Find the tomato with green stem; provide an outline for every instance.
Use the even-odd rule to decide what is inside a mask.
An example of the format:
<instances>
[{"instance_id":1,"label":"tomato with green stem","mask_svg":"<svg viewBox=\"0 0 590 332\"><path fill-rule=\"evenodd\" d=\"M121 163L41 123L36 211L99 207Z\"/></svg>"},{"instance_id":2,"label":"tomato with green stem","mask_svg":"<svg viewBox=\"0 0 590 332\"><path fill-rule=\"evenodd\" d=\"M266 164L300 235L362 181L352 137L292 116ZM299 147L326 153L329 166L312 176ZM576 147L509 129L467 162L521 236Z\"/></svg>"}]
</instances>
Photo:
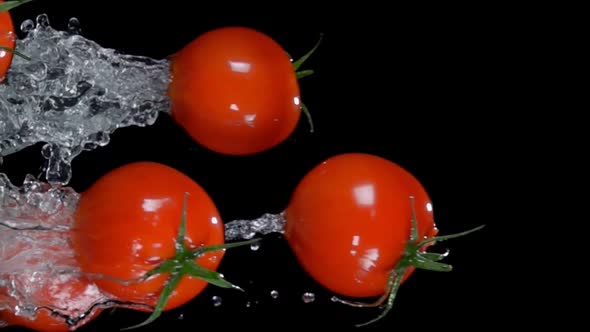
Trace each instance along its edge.
<instances>
[{"instance_id":1,"label":"tomato with green stem","mask_svg":"<svg viewBox=\"0 0 590 332\"><path fill-rule=\"evenodd\" d=\"M308 111L301 99L298 79L313 74L311 70L298 71L303 63L317 47L319 43L309 52L296 62L291 62L291 58L279 44L269 36L251 28L239 27L223 27L206 32L171 56L171 79L169 94L172 102L171 113L176 122L199 144L209 149L220 153L232 155L244 155L253 154L267 150L283 142L296 128L302 111L306 113L312 130L313 126Z\"/></svg>"},{"instance_id":2,"label":"tomato with green stem","mask_svg":"<svg viewBox=\"0 0 590 332\"><path fill-rule=\"evenodd\" d=\"M224 243L224 226L215 204L203 188L186 175L170 167L155 162L135 162L120 167L107 173L81 194L75 217L72 241L81 270L93 280L102 291L121 301L149 305L153 314L139 327L156 319L161 312L181 306L200 294L209 283L226 288L240 289L226 280L216 271L224 255L224 249L254 242L237 243Z\"/></svg>"},{"instance_id":3,"label":"tomato with green stem","mask_svg":"<svg viewBox=\"0 0 590 332\"><path fill-rule=\"evenodd\" d=\"M321 285L341 296L354 298L379 297L374 303L355 302L335 297L335 301L358 307L374 307L385 305L383 312L376 318L359 326L366 325L384 317L392 307L398 288L417 268L439 271L451 271L451 266L440 262L447 254L427 253L427 249L436 242L467 234L475 230L447 236L437 236L438 232L434 219L432 202L423 185L409 172L397 164L378 156L361 153L345 153L328 158L305 175L296 188L285 211L286 222L285 237L302 267Z\"/></svg>"}]
</instances>

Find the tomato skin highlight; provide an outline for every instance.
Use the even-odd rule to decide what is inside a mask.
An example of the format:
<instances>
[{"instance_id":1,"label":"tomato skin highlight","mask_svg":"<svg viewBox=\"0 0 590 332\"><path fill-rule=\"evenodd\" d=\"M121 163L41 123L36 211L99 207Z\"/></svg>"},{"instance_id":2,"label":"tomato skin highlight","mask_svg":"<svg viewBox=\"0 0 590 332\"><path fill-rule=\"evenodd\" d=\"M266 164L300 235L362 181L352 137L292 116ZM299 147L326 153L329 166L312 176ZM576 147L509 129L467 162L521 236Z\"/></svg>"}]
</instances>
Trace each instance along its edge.
<instances>
[{"instance_id":1,"label":"tomato skin highlight","mask_svg":"<svg viewBox=\"0 0 590 332\"><path fill-rule=\"evenodd\" d=\"M184 194L188 193L185 243L191 250L203 245L224 244L224 227L218 211L214 203L202 187L187 176L168 166L151 162L135 162L115 169L102 177L81 195L75 218L75 231L72 238L78 261L84 272L126 280L139 278L165 260L174 256L176 237L180 226ZM126 285L116 281L98 277L93 279L101 290L112 295L119 300L154 306L169 274L158 274L146 280ZM168 300L164 310L173 309L189 301L199 294L207 285L206 281L186 275ZM213 251L205 254L195 260L200 266L210 270L216 270L223 256L224 251Z\"/></svg>"},{"instance_id":2,"label":"tomato skin highlight","mask_svg":"<svg viewBox=\"0 0 590 332\"><path fill-rule=\"evenodd\" d=\"M281 143L295 130L301 114L300 91L295 71L288 55L277 42L261 32L246 27L226 27L209 31L198 37L171 57L172 72L169 93L172 103L171 113L176 122L197 142L203 146L218 153L233 155L245 155L258 153L269 149Z\"/></svg>"},{"instance_id":3,"label":"tomato skin highlight","mask_svg":"<svg viewBox=\"0 0 590 332\"><path fill-rule=\"evenodd\" d=\"M4 47L15 48L16 41L14 33L14 28L12 19L8 10L4 12L0 12L0 46ZM0 49L0 83L4 80L6 74L10 66L13 57L13 53L5 50ZM0 3L4 2L4 0L0 0Z\"/></svg>"},{"instance_id":4,"label":"tomato skin highlight","mask_svg":"<svg viewBox=\"0 0 590 332\"><path fill-rule=\"evenodd\" d=\"M414 196L418 225L419 238L435 236L438 232L434 220L430 198L423 187L414 176L397 164L377 156L360 153L346 153L329 158L308 172L297 186L285 211L286 221L285 236L297 259L305 270L321 285L340 295L354 297L369 297L383 294L391 271L404 254L410 236L412 208L410 196ZM412 267L404 276L404 281L414 271Z\"/></svg>"}]
</instances>

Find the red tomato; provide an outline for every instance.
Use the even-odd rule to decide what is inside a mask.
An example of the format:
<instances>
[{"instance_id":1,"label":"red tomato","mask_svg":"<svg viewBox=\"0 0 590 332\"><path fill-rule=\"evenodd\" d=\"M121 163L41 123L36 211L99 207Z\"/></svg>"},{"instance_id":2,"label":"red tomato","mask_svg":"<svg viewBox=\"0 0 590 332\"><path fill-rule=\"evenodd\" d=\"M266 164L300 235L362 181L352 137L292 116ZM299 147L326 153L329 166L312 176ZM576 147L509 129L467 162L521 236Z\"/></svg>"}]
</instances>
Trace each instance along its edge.
<instances>
[{"instance_id":1,"label":"red tomato","mask_svg":"<svg viewBox=\"0 0 590 332\"><path fill-rule=\"evenodd\" d=\"M96 286L87 280L76 275L61 275L58 278L40 275L35 276L41 280L38 284L39 288L28 288L29 293L28 296L38 307L36 316L32 318L28 316L18 315L13 311L9 310L0 310L0 322L4 321L9 326L20 326L32 329L41 332L64 332L76 329L86 324L99 315L102 309L98 308L92 308L93 302L99 295ZM72 307L76 310L80 309L87 310L92 309L88 316L76 322L73 322L74 326L69 326L66 319L68 307ZM13 300L8 297L4 297L0 295L0 302L9 303ZM61 314L51 312L48 308L59 310L64 310ZM2 288L0 288L0 294L2 293ZM85 312L81 312L78 314L85 314Z\"/></svg>"},{"instance_id":2,"label":"red tomato","mask_svg":"<svg viewBox=\"0 0 590 332\"><path fill-rule=\"evenodd\" d=\"M258 153L274 147L285 140L295 129L301 115L300 92L295 71L288 55L279 44L268 36L252 29L240 27L226 27L210 31L197 38L171 57L172 77L169 92L172 102L172 115L176 122L190 134L192 138L203 146L217 152L232 155L242 155Z\"/></svg>"},{"instance_id":3,"label":"red tomato","mask_svg":"<svg viewBox=\"0 0 590 332\"><path fill-rule=\"evenodd\" d=\"M53 316L49 310L45 309L39 309L35 318L31 319L21 316L16 316L13 312L5 311L0 311L0 321L4 321L7 322L8 326L19 326L28 328L40 332L65 332L69 331L69 327L64 320L64 319L58 316Z\"/></svg>"},{"instance_id":4,"label":"red tomato","mask_svg":"<svg viewBox=\"0 0 590 332\"><path fill-rule=\"evenodd\" d=\"M13 49L15 48L15 37L13 24L9 11L0 12L0 47L7 47ZM7 72L13 57L13 53L6 50L0 48L0 83L4 78ZM0 3L4 2L4 0L0 0Z\"/></svg>"},{"instance_id":5,"label":"red tomato","mask_svg":"<svg viewBox=\"0 0 590 332\"><path fill-rule=\"evenodd\" d=\"M152 162L136 162L118 168L106 174L81 195L75 218L74 234L72 240L79 264L84 272L125 280L140 278L165 260L175 256L175 243L181 221L184 194L188 192L185 243L190 250L205 245L223 244L224 240L224 227L216 206L204 189L187 176L170 167ZM120 282L98 277L93 279L101 290L112 295L116 299L155 306L169 273L154 275L146 280L125 285ZM208 285L204 280L185 275L169 298L164 310L175 308L189 301L201 292ZM213 251L205 254L195 260L198 265L209 270L216 270L223 256L223 251Z\"/></svg>"},{"instance_id":6,"label":"red tomato","mask_svg":"<svg viewBox=\"0 0 590 332\"><path fill-rule=\"evenodd\" d=\"M73 328L69 326L64 318L58 315L54 314L49 310L44 308L39 308L36 317L32 319L26 317L14 315L15 313L8 311L0 311L0 321L6 322L8 326L19 326L28 328L38 332L63 332L72 331L83 326L96 317L97 317L101 310L96 310L92 312L90 317L85 318L83 322L80 322Z\"/></svg>"},{"instance_id":7,"label":"red tomato","mask_svg":"<svg viewBox=\"0 0 590 332\"><path fill-rule=\"evenodd\" d=\"M310 171L301 181L296 188L286 210L286 239L304 269L319 283L328 289L343 296L364 297L383 295L390 273L403 256L410 238L412 210L411 196L413 196L418 226L419 239L436 235L438 231L435 226L430 198L423 187L414 176L400 166L380 157L357 153L350 153L331 157ZM411 267L402 279L406 278L413 272Z\"/></svg>"}]
</instances>

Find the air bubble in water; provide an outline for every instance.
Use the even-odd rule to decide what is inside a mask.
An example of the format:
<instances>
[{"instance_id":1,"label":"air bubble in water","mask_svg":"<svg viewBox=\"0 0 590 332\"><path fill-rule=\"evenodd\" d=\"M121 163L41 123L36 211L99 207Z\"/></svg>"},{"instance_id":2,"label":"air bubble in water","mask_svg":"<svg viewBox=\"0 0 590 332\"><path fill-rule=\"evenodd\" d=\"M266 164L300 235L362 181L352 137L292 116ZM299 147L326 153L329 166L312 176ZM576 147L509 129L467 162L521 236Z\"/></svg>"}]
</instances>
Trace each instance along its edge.
<instances>
[{"instance_id":1,"label":"air bubble in water","mask_svg":"<svg viewBox=\"0 0 590 332\"><path fill-rule=\"evenodd\" d=\"M215 307L219 307L222 303L222 298L218 296L213 296L212 299L213 304Z\"/></svg>"},{"instance_id":2,"label":"air bubble in water","mask_svg":"<svg viewBox=\"0 0 590 332\"><path fill-rule=\"evenodd\" d=\"M315 294L310 292L306 292L302 295L302 299L304 303L310 303L314 301L315 301Z\"/></svg>"},{"instance_id":3,"label":"air bubble in water","mask_svg":"<svg viewBox=\"0 0 590 332\"><path fill-rule=\"evenodd\" d=\"M39 15L35 21L27 20L21 24L21 30L27 34L25 38L16 40L16 50L28 56L30 60L14 57L5 81L9 84L0 84L0 156L6 156L38 143L44 142L43 155L46 159L45 177L50 184L66 185L72 177L71 163L81 152L109 144L109 135L119 128L131 126L146 126L154 124L160 113L170 111L170 103L167 93L170 80L170 63L168 59L158 60L146 57L122 54L113 49L105 48L79 34L80 22L75 18L70 19L67 32L53 30L46 15Z\"/></svg>"},{"instance_id":4,"label":"air bubble in water","mask_svg":"<svg viewBox=\"0 0 590 332\"><path fill-rule=\"evenodd\" d=\"M254 243L250 245L250 249L253 251L257 251L260 247L260 243L259 242L255 242L257 243Z\"/></svg>"},{"instance_id":5,"label":"air bubble in water","mask_svg":"<svg viewBox=\"0 0 590 332\"><path fill-rule=\"evenodd\" d=\"M38 26L46 28L50 26L49 19L47 15L45 14L40 14L42 15L38 15L36 19L37 23Z\"/></svg>"},{"instance_id":6,"label":"air bubble in water","mask_svg":"<svg viewBox=\"0 0 590 332\"><path fill-rule=\"evenodd\" d=\"M72 17L68 22L68 31L70 34L74 34L79 35L81 32L81 27L80 23L78 19L74 17Z\"/></svg>"},{"instance_id":7,"label":"air bubble in water","mask_svg":"<svg viewBox=\"0 0 590 332\"><path fill-rule=\"evenodd\" d=\"M20 28L23 33L27 33L31 31L35 28L35 24L32 19L27 19L22 22Z\"/></svg>"},{"instance_id":8,"label":"air bubble in water","mask_svg":"<svg viewBox=\"0 0 590 332\"><path fill-rule=\"evenodd\" d=\"M273 299L277 299L279 295L279 292L276 290L272 290L270 293L270 294Z\"/></svg>"}]
</instances>

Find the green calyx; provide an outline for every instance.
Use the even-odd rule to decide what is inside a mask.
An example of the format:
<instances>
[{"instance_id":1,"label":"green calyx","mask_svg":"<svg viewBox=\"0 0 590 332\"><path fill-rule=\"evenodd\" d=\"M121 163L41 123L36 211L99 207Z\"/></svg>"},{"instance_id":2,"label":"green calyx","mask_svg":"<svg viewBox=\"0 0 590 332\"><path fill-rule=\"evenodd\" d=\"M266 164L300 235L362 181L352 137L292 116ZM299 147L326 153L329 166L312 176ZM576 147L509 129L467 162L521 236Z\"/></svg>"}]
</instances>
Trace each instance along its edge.
<instances>
[{"instance_id":1,"label":"green calyx","mask_svg":"<svg viewBox=\"0 0 590 332\"><path fill-rule=\"evenodd\" d=\"M8 11L9 10L17 7L28 2L34 1L32 0L12 0L10 1L6 1L2 3L0 3L0 12Z\"/></svg>"},{"instance_id":2,"label":"green calyx","mask_svg":"<svg viewBox=\"0 0 590 332\"><path fill-rule=\"evenodd\" d=\"M293 62L293 67L296 74L297 79L302 79L302 78L310 76L314 74L314 71L310 69L304 70L299 70L304 63L317 49L321 43L324 34L320 34L320 37L312 49L305 54L297 60ZM301 110L305 115L308 121L310 128L310 132L314 132L314 126L312 118L308 108L303 102L300 102Z\"/></svg>"},{"instance_id":3,"label":"green calyx","mask_svg":"<svg viewBox=\"0 0 590 332\"><path fill-rule=\"evenodd\" d=\"M223 288L231 288L243 291L241 288L224 279L224 277L221 273L201 267L194 260L205 253L252 244L261 240L259 239L201 247L192 250L187 247L184 241L186 230L186 199L187 195L185 193L180 227L175 244L176 251L175 256L163 262L155 268L147 272L139 281L144 281L151 277L159 274L168 273L169 276L165 283L155 307L149 317L141 323L121 330L127 330L141 327L149 324L156 320L161 314L168 300L183 278L188 276L198 278L216 286Z\"/></svg>"},{"instance_id":4,"label":"green calyx","mask_svg":"<svg viewBox=\"0 0 590 332\"><path fill-rule=\"evenodd\" d=\"M432 237L419 241L418 227L414 202L414 197L410 196L412 212L410 238L403 256L390 273L384 294L373 303L367 303L343 300L337 297L332 297L333 301L356 307L375 307L384 306L383 311L375 318L363 323L358 324L355 326L360 327L372 324L385 317L391 311L395 299L405 274L411 267L415 268L439 272L447 272L452 271L452 266L440 261L447 257L449 252L441 253L436 253L424 252L424 247L434 243L464 236L482 229L485 225L479 226L470 230L454 234Z\"/></svg>"}]
</instances>

